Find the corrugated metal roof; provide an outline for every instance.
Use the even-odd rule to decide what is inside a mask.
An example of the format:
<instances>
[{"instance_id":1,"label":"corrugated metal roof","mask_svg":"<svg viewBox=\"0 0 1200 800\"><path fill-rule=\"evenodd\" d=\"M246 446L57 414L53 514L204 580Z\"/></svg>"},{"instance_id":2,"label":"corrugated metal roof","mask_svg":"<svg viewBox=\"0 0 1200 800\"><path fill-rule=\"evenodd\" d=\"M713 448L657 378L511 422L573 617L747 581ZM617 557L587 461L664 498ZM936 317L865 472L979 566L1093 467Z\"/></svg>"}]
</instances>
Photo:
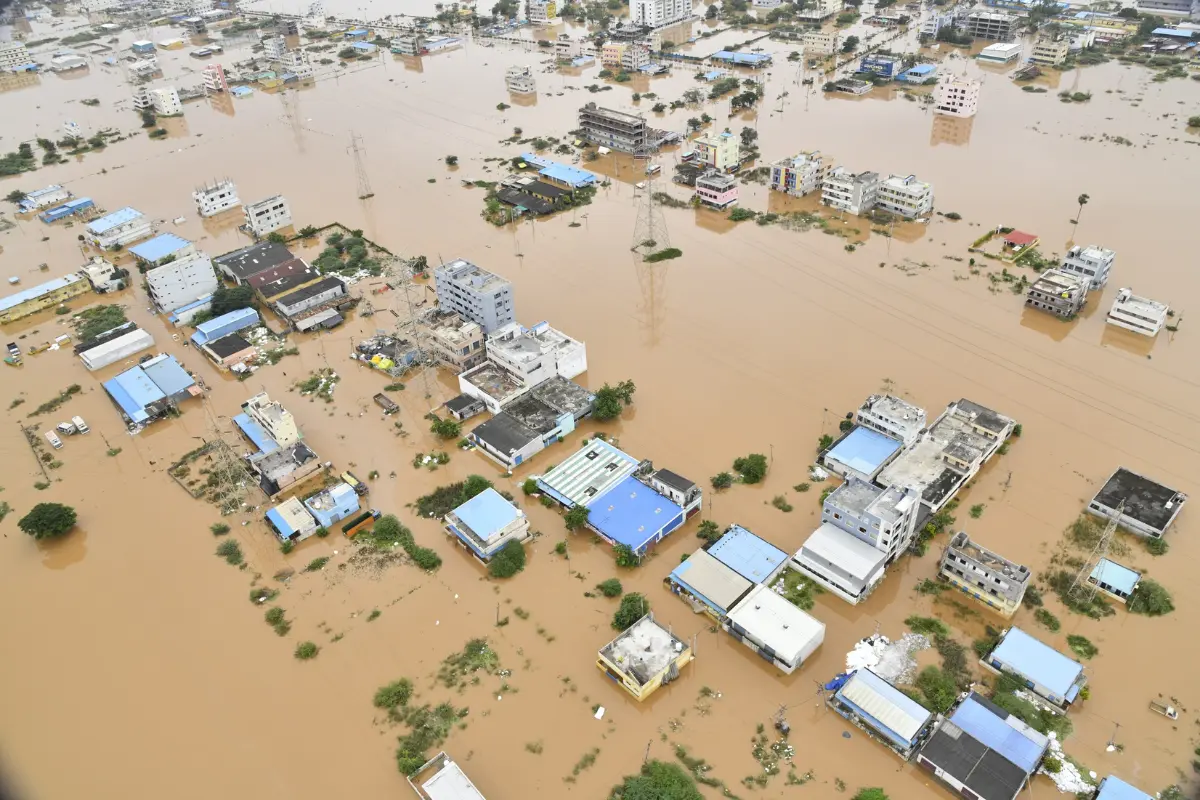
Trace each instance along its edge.
<instances>
[{"instance_id":1,"label":"corrugated metal roof","mask_svg":"<svg viewBox=\"0 0 1200 800\"><path fill-rule=\"evenodd\" d=\"M886 558L886 553L873 547L831 523L822 523L805 542L802 549L836 565L858 580L865 582L878 568Z\"/></svg>"},{"instance_id":2,"label":"corrugated metal roof","mask_svg":"<svg viewBox=\"0 0 1200 800\"><path fill-rule=\"evenodd\" d=\"M988 658L995 658L1008 667L1049 690L1059 696L1065 697L1083 669L1082 665L1018 628L1010 629Z\"/></svg>"},{"instance_id":3,"label":"corrugated metal roof","mask_svg":"<svg viewBox=\"0 0 1200 800\"><path fill-rule=\"evenodd\" d=\"M837 693L838 697L849 702L868 715L884 729L880 732L889 732L902 744L911 744L921 730L933 716L930 712L868 669L859 669Z\"/></svg>"},{"instance_id":4,"label":"corrugated metal roof","mask_svg":"<svg viewBox=\"0 0 1200 800\"><path fill-rule=\"evenodd\" d=\"M93 234L100 235L110 230L138 219L144 215L132 207L125 207L93 221L87 226L87 230Z\"/></svg>"},{"instance_id":5,"label":"corrugated metal roof","mask_svg":"<svg viewBox=\"0 0 1200 800\"><path fill-rule=\"evenodd\" d=\"M80 274L71 274L38 285L7 296L0 300L0 312L6 311L30 300L35 299L56 290L85 279Z\"/></svg>"},{"instance_id":6,"label":"corrugated metal roof","mask_svg":"<svg viewBox=\"0 0 1200 800\"><path fill-rule=\"evenodd\" d=\"M588 505L614 485L632 472L639 463L637 459L600 439L594 439L542 477L541 482L572 503Z\"/></svg>"},{"instance_id":7,"label":"corrugated metal roof","mask_svg":"<svg viewBox=\"0 0 1200 800\"><path fill-rule=\"evenodd\" d=\"M264 454L279 449L279 445L263 428L246 413L242 413L233 417L233 421L248 439Z\"/></svg>"},{"instance_id":8,"label":"corrugated metal roof","mask_svg":"<svg viewBox=\"0 0 1200 800\"><path fill-rule=\"evenodd\" d=\"M141 364L141 368L145 374L164 395L172 397L185 391L195 385L195 381L186 371L174 357L168 354L161 354Z\"/></svg>"},{"instance_id":9,"label":"corrugated metal roof","mask_svg":"<svg viewBox=\"0 0 1200 800\"><path fill-rule=\"evenodd\" d=\"M138 366L119 374L103 384L106 390L129 418L135 422L144 422L150 417L145 408L163 399L166 394L151 380L142 367Z\"/></svg>"},{"instance_id":10,"label":"corrugated metal roof","mask_svg":"<svg viewBox=\"0 0 1200 800\"><path fill-rule=\"evenodd\" d=\"M958 706L949 719L969 735L1023 769L1027 774L1032 772L1048 746L1047 737L1033 729L1012 715L981 700L973 693ZM997 715L999 710L1004 716Z\"/></svg>"},{"instance_id":11,"label":"corrugated metal roof","mask_svg":"<svg viewBox=\"0 0 1200 800\"><path fill-rule=\"evenodd\" d=\"M190 241L171 233L164 233L128 249L134 256L147 261L154 262L191 245Z\"/></svg>"},{"instance_id":12,"label":"corrugated metal roof","mask_svg":"<svg viewBox=\"0 0 1200 800\"><path fill-rule=\"evenodd\" d=\"M1153 800L1152 796L1127 783L1114 775L1110 775L1101 782L1099 791L1093 800Z\"/></svg>"},{"instance_id":13,"label":"corrugated metal roof","mask_svg":"<svg viewBox=\"0 0 1200 800\"><path fill-rule=\"evenodd\" d=\"M708 549L708 554L755 584L763 582L781 565L787 561L789 555L742 526L732 525L725 535Z\"/></svg>"},{"instance_id":14,"label":"corrugated metal roof","mask_svg":"<svg viewBox=\"0 0 1200 800\"><path fill-rule=\"evenodd\" d=\"M722 614L726 613L739 598L752 588L753 583L713 557L701 548L692 554L671 572L670 578L677 583L702 599L715 610Z\"/></svg>"},{"instance_id":15,"label":"corrugated metal roof","mask_svg":"<svg viewBox=\"0 0 1200 800\"><path fill-rule=\"evenodd\" d=\"M673 521L682 515L682 508L630 475L589 503L589 524L613 541L626 545L638 553Z\"/></svg>"},{"instance_id":16,"label":"corrugated metal roof","mask_svg":"<svg viewBox=\"0 0 1200 800\"><path fill-rule=\"evenodd\" d=\"M1127 595L1131 594L1141 578L1141 574L1134 570L1112 561L1106 558L1102 558L1089 576L1098 583L1114 588Z\"/></svg>"},{"instance_id":17,"label":"corrugated metal roof","mask_svg":"<svg viewBox=\"0 0 1200 800\"><path fill-rule=\"evenodd\" d=\"M831 457L853 469L868 476L874 475L902 446L900 442L882 434L864 427L857 427L829 451L827 458Z\"/></svg>"}]
</instances>

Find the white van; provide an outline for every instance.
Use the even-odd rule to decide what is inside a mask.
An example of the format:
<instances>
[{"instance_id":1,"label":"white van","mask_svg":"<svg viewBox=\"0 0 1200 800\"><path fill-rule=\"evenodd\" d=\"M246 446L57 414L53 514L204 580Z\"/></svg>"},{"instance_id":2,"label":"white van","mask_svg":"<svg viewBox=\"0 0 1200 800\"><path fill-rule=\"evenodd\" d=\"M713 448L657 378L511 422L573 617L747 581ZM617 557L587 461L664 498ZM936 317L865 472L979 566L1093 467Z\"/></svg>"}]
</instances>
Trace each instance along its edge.
<instances>
[{"instance_id":1,"label":"white van","mask_svg":"<svg viewBox=\"0 0 1200 800\"><path fill-rule=\"evenodd\" d=\"M71 423L59 423L55 429L58 434L67 435L67 436L75 434L77 431L76 427Z\"/></svg>"},{"instance_id":2,"label":"white van","mask_svg":"<svg viewBox=\"0 0 1200 800\"><path fill-rule=\"evenodd\" d=\"M47 431L44 436L54 449L61 449L63 445L61 440L54 431Z\"/></svg>"},{"instance_id":3,"label":"white van","mask_svg":"<svg viewBox=\"0 0 1200 800\"><path fill-rule=\"evenodd\" d=\"M73 416L70 420L75 427L77 432L83 434L89 433L90 429L81 416Z\"/></svg>"},{"instance_id":4,"label":"white van","mask_svg":"<svg viewBox=\"0 0 1200 800\"><path fill-rule=\"evenodd\" d=\"M645 170L645 175L653 175L658 174L661 170L661 166L657 164L652 164L647 166Z\"/></svg>"}]
</instances>

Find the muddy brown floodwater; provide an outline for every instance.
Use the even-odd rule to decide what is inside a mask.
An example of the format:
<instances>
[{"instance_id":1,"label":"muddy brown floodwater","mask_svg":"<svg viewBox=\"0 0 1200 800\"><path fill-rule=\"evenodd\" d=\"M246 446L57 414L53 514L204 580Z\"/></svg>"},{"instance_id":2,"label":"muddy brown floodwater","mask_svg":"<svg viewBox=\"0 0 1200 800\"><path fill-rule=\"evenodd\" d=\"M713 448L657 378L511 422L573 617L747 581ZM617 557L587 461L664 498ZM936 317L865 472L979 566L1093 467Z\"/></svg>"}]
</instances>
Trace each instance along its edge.
<instances>
[{"instance_id":1,"label":"muddy brown floodwater","mask_svg":"<svg viewBox=\"0 0 1200 800\"><path fill-rule=\"evenodd\" d=\"M537 52L477 45L421 61L381 56L287 93L188 103L161 142L139 135L72 162L0 181L0 195L57 182L111 210L131 204L215 255L244 243L231 221L199 221L189 192L208 178L230 176L246 200L284 193L299 225L342 221L401 254L468 258L513 280L521 321L548 320L589 344L588 386L633 378L637 403L608 430L628 450L705 483L740 454L766 452L773 462L764 485L737 487L706 500L705 517L746 526L793 552L817 524L817 493L797 494L819 436L883 384L934 413L964 395L1020 420L1025 434L962 493L962 507L986 504L979 520L960 512L957 526L1011 558L1043 570L1063 531L1118 464L1146 473L1195 496L1200 468L1200 347L1189 323L1150 342L1107 329L1103 316L1117 289L1127 285L1190 316L1200 289L1190 250L1200 152L1183 122L1200 104L1200 84L1185 79L1153 84L1150 72L1113 63L1054 76L1048 94L1024 93L1000 71L943 53L943 69L984 76L981 113L968 123L940 119L890 89L852 100L807 92L784 44L761 42L776 57L760 111L726 119L725 103L708 104L717 126L756 127L765 159L817 148L853 169L912 173L935 184L938 210L963 215L878 235L861 219L853 253L838 236L732 222L710 212L665 209L670 241L684 257L650 267L631 255L640 169L614 158L590 165L614 180L579 214L495 229L479 218L483 190L460 188L461 180L495 180L511 132L564 138L586 100L632 110L634 90L671 101L696 84L686 69L590 94L597 66L570 74L539 72L536 103L516 104L502 88L505 66L544 62ZM445 744L487 797L599 797L646 756L673 760L672 744L683 743L740 797L837 796L835 784L883 786L894 799L943 796L943 789L816 704L816 685L842 670L845 651L874 630L898 636L908 614L940 613L967 644L991 618L959 619L912 588L935 573L939 540L924 558L902 558L868 602L853 608L825 594L812 612L829 626L823 649L799 673L785 678L663 591L662 577L698 544L693 520L638 570L618 572L607 549L571 536L569 562L551 551L566 534L556 514L520 499L540 532L525 572L498 583L405 505L436 486L479 472L512 491L602 428L593 422L506 478L481 456L459 452L437 473L412 469L412 456L435 447L421 416L456 393L452 375L410 379L399 418L411 435L400 438L369 401L386 381L347 360L354 341L390 323L387 311L299 341L300 352L238 384L177 343L137 286L111 298L211 387L207 402L223 427L248 395L264 389L290 407L319 457L364 476L375 469L370 505L396 514L445 559L435 575L401 564L377 573L347 563L354 546L334 535L281 554L255 509L230 520L251 567L241 572L213 556L215 509L187 497L164 469L211 434L201 402L131 438L100 386L119 366L90 375L68 351L46 352L0 374L2 497L14 509L1 527L0 758L28 798L404 796L393 758L396 733L373 712L373 690L403 675L415 680L420 702L466 704L471 713ZM1064 650L1066 634L1085 634L1101 651L1087 666L1093 695L1075 709L1066 751L1102 776L1114 772L1150 792L1186 779L1197 732L1198 512L1180 515L1166 557L1152 558L1135 543L1127 559L1172 590L1177 611L1167 617L1078 618L1047 597L1064 629L1037 634ZM985 229L1002 223L1040 234L1045 253L1065 250L1082 192L1090 194L1074 239L1118 250L1111 282L1071 324L1031 311L959 260ZM677 682L639 706L595 670L595 650L609 640L613 602L584 594L612 575L649 597L659 618L698 642L698 657ZM95 61L85 75L0 79L0 142L6 152L36 135L58 137L62 122L139 131L122 74ZM20 219L0 237L0 271L29 286L81 264L75 230ZM84 390L41 426L80 413L94 432L67 440L50 489L34 490L42 475L19 430L30 410L74 382ZM749 740L785 704L799 773L815 773L809 786L741 787L757 771ZM493 642L516 693L500 694L498 677L459 695L432 680L440 660L481 635ZM327 568L278 585L293 632L277 638L246 599L253 575L301 568L319 555L332 558ZM49 499L78 507L80 528L59 543L34 544L14 524L32 504ZM290 394L295 380L327 364L342 374L332 405ZM66 330L50 311L3 328L4 338L34 345ZM200 65L183 51L161 53L169 83L197 84ZM745 185L742 206L761 211L813 207ZM373 198L359 202L350 133L361 134ZM1175 725L1146 710L1160 693L1186 709ZM295 643L311 638L324 649L311 663L293 659ZM693 108L655 116L660 127L682 130ZM1093 93L1086 104L1059 103L1058 87ZM566 783L580 757L597 747L595 763ZM1039 777L1029 793L1051 799L1055 787ZM697 699L705 685L721 693L707 710ZM796 506L786 515L768 503L781 493ZM222 56L226 64L249 56L246 43ZM1036 627L1027 609L1014 621Z\"/></svg>"}]
</instances>

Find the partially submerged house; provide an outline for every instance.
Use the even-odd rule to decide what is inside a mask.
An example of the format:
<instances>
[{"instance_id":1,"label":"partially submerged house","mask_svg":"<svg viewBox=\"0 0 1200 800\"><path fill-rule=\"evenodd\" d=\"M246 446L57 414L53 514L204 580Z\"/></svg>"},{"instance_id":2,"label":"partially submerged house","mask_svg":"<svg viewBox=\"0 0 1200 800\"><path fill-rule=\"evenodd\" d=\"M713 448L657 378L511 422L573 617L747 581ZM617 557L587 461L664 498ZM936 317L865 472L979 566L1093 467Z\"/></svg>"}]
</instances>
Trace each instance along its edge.
<instances>
[{"instance_id":1,"label":"partially submerged house","mask_svg":"<svg viewBox=\"0 0 1200 800\"><path fill-rule=\"evenodd\" d=\"M196 327L196 331L191 338L191 342L197 347L202 347L210 342L236 332L258 325L260 320L258 313L254 308L245 308L232 311L202 323Z\"/></svg>"},{"instance_id":2,"label":"partially submerged house","mask_svg":"<svg viewBox=\"0 0 1200 800\"><path fill-rule=\"evenodd\" d=\"M103 383L105 389L127 423L140 425L149 423L167 414L185 399L201 395L202 391L191 376L172 355L159 354Z\"/></svg>"},{"instance_id":3,"label":"partially submerged house","mask_svg":"<svg viewBox=\"0 0 1200 800\"><path fill-rule=\"evenodd\" d=\"M707 548L707 553L715 559L754 584L769 584L774 580L787 564L788 554L750 531L734 523L726 531L723 536Z\"/></svg>"},{"instance_id":4,"label":"partially submerged house","mask_svg":"<svg viewBox=\"0 0 1200 800\"><path fill-rule=\"evenodd\" d=\"M320 527L331 529L334 524L358 512L360 508L358 495L348 483L340 482L306 499L304 505L317 521Z\"/></svg>"},{"instance_id":5,"label":"partially submerged house","mask_svg":"<svg viewBox=\"0 0 1200 800\"><path fill-rule=\"evenodd\" d=\"M1109 775L1101 781L1093 800L1154 800L1154 796L1146 793L1114 775Z\"/></svg>"},{"instance_id":6,"label":"partially submerged house","mask_svg":"<svg viewBox=\"0 0 1200 800\"><path fill-rule=\"evenodd\" d=\"M869 428L856 426L852 428L842 437L819 456L818 463L833 472L845 478L855 477L864 481L871 481L901 450L903 446L901 441Z\"/></svg>"},{"instance_id":7,"label":"partially submerged house","mask_svg":"<svg viewBox=\"0 0 1200 800\"><path fill-rule=\"evenodd\" d=\"M1013 800L1023 788L1041 761L1048 747L1048 738L977 693L972 692L935 731L917 755L917 763L962 796L979 800Z\"/></svg>"},{"instance_id":8,"label":"partially submerged house","mask_svg":"<svg viewBox=\"0 0 1200 800\"><path fill-rule=\"evenodd\" d=\"M297 497L291 497L267 512L266 517L268 525L282 541L302 541L315 533L318 526L317 522L304 504Z\"/></svg>"},{"instance_id":9,"label":"partially submerged house","mask_svg":"<svg viewBox=\"0 0 1200 800\"><path fill-rule=\"evenodd\" d=\"M981 660L982 665L996 673L1012 675L1025 684L1027 690L1043 698L1055 711L1065 713L1077 698L1086 681L1082 665L1014 626L1006 632L992 651Z\"/></svg>"},{"instance_id":10,"label":"partially submerged house","mask_svg":"<svg viewBox=\"0 0 1200 800\"><path fill-rule=\"evenodd\" d=\"M813 655L824 640L825 625L766 586L761 584L756 586L732 607L722 622L722 628L766 661L786 674L791 674Z\"/></svg>"},{"instance_id":11,"label":"partially submerged house","mask_svg":"<svg viewBox=\"0 0 1200 800\"><path fill-rule=\"evenodd\" d=\"M701 548L690 555L673 570L665 580L667 588L686 602L698 613L704 613L718 622L725 617L729 610L756 585Z\"/></svg>"},{"instance_id":12,"label":"partially submerged house","mask_svg":"<svg viewBox=\"0 0 1200 800\"><path fill-rule=\"evenodd\" d=\"M486 563L511 541L522 542L531 536L529 521L525 514L493 488L489 488L456 508L445 517L445 530L447 534L456 538L460 544L482 562Z\"/></svg>"},{"instance_id":13,"label":"partially submerged house","mask_svg":"<svg viewBox=\"0 0 1200 800\"><path fill-rule=\"evenodd\" d=\"M485 800L484 796L475 786L459 765L444 752L440 752L406 779L410 786L421 800Z\"/></svg>"},{"instance_id":14,"label":"partially submerged house","mask_svg":"<svg viewBox=\"0 0 1200 800\"><path fill-rule=\"evenodd\" d=\"M829 707L878 741L890 748L906 760L910 759L928 734L936 718L934 714L869 669L864 668L834 680L826 689L836 689L825 701Z\"/></svg>"},{"instance_id":15,"label":"partially submerged house","mask_svg":"<svg viewBox=\"0 0 1200 800\"><path fill-rule=\"evenodd\" d=\"M925 410L900 398L890 395L870 395L855 413L855 421L858 426L871 429L899 441L905 446L912 445L926 426L926 414Z\"/></svg>"},{"instance_id":16,"label":"partially submerged house","mask_svg":"<svg viewBox=\"0 0 1200 800\"><path fill-rule=\"evenodd\" d=\"M973 597L1004 616L1010 617L1020 608L1032 575L1028 567L1015 563L971 540L966 532L959 531L950 541L944 551L939 566L939 576L950 583L964 593Z\"/></svg>"},{"instance_id":17,"label":"partially submerged house","mask_svg":"<svg viewBox=\"0 0 1200 800\"><path fill-rule=\"evenodd\" d=\"M631 474L588 504L589 511L588 526L611 544L628 546L636 555L644 555L650 547L681 526L685 520L683 509L636 478Z\"/></svg>"},{"instance_id":18,"label":"partially submerged house","mask_svg":"<svg viewBox=\"0 0 1200 800\"><path fill-rule=\"evenodd\" d=\"M154 346L154 340L148 332L138 328L137 323L129 322L96 337L92 340L75 348L76 353L89 371L94 371L125 359L134 354Z\"/></svg>"},{"instance_id":19,"label":"partially submerged house","mask_svg":"<svg viewBox=\"0 0 1200 800\"><path fill-rule=\"evenodd\" d=\"M544 475L536 478L538 490L569 509L577 505L587 505L635 470L640 461L598 437L590 440L577 451Z\"/></svg>"},{"instance_id":20,"label":"partially submerged house","mask_svg":"<svg viewBox=\"0 0 1200 800\"><path fill-rule=\"evenodd\" d=\"M1088 577L1088 583L1095 585L1099 590L1123 603L1127 603L1140 581L1141 573L1106 558L1101 558Z\"/></svg>"},{"instance_id":21,"label":"partially submerged house","mask_svg":"<svg viewBox=\"0 0 1200 800\"><path fill-rule=\"evenodd\" d=\"M280 446L268 451L261 451L252 455L248 460L248 465L258 478L260 487L268 497L273 498L289 486L296 484L319 470L321 465L317 455L301 440L290 445Z\"/></svg>"},{"instance_id":22,"label":"partially submerged house","mask_svg":"<svg viewBox=\"0 0 1200 800\"><path fill-rule=\"evenodd\" d=\"M284 245L273 242L262 242L224 254L213 259L213 266L230 279L239 284L248 282L250 278L293 259L294 255Z\"/></svg>"},{"instance_id":23,"label":"partially submerged house","mask_svg":"<svg viewBox=\"0 0 1200 800\"><path fill-rule=\"evenodd\" d=\"M693 649L689 643L674 636L671 631L656 622L652 614L648 613L602 648L598 653L597 668L640 702L662 686L668 684L679 677L681 669L693 659Z\"/></svg>"},{"instance_id":24,"label":"partially submerged house","mask_svg":"<svg viewBox=\"0 0 1200 800\"><path fill-rule=\"evenodd\" d=\"M1113 474L1090 502L1087 508L1088 513L1108 519L1118 517L1118 509L1124 504L1117 523L1123 528L1138 535L1154 538L1161 538L1181 511L1188 495L1120 466Z\"/></svg>"},{"instance_id":25,"label":"partially submerged house","mask_svg":"<svg viewBox=\"0 0 1200 800\"><path fill-rule=\"evenodd\" d=\"M102 249L114 249L150 235L152 231L151 220L132 207L125 207L102 217L95 219L86 226L84 238L95 246Z\"/></svg>"}]
</instances>

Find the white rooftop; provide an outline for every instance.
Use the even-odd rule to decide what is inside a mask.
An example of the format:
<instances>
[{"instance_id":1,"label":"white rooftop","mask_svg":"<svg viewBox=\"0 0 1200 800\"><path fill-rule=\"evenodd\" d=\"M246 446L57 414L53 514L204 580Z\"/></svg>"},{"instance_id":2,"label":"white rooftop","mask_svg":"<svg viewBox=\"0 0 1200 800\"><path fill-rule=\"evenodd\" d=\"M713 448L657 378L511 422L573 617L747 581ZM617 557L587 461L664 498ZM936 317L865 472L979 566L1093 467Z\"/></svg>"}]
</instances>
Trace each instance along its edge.
<instances>
[{"instance_id":1,"label":"white rooftop","mask_svg":"<svg viewBox=\"0 0 1200 800\"><path fill-rule=\"evenodd\" d=\"M421 788L431 800L486 800L459 766L447 757L441 769L432 777L423 783Z\"/></svg>"},{"instance_id":2,"label":"white rooftop","mask_svg":"<svg viewBox=\"0 0 1200 800\"><path fill-rule=\"evenodd\" d=\"M1167 304L1144 297L1132 294L1131 290L1127 288L1121 288L1118 293L1112 307L1112 311L1120 311L1137 315L1157 318L1165 316L1169 308Z\"/></svg>"},{"instance_id":3,"label":"white rooftop","mask_svg":"<svg viewBox=\"0 0 1200 800\"><path fill-rule=\"evenodd\" d=\"M757 640L770 648L785 661L795 663L814 643L824 639L825 625L764 585L759 584L729 612L728 619L750 634Z\"/></svg>"},{"instance_id":4,"label":"white rooftop","mask_svg":"<svg viewBox=\"0 0 1200 800\"><path fill-rule=\"evenodd\" d=\"M807 539L801 549L836 565L847 573L865 584L886 558L887 554L883 551L877 549L831 523L823 523Z\"/></svg>"}]
</instances>

